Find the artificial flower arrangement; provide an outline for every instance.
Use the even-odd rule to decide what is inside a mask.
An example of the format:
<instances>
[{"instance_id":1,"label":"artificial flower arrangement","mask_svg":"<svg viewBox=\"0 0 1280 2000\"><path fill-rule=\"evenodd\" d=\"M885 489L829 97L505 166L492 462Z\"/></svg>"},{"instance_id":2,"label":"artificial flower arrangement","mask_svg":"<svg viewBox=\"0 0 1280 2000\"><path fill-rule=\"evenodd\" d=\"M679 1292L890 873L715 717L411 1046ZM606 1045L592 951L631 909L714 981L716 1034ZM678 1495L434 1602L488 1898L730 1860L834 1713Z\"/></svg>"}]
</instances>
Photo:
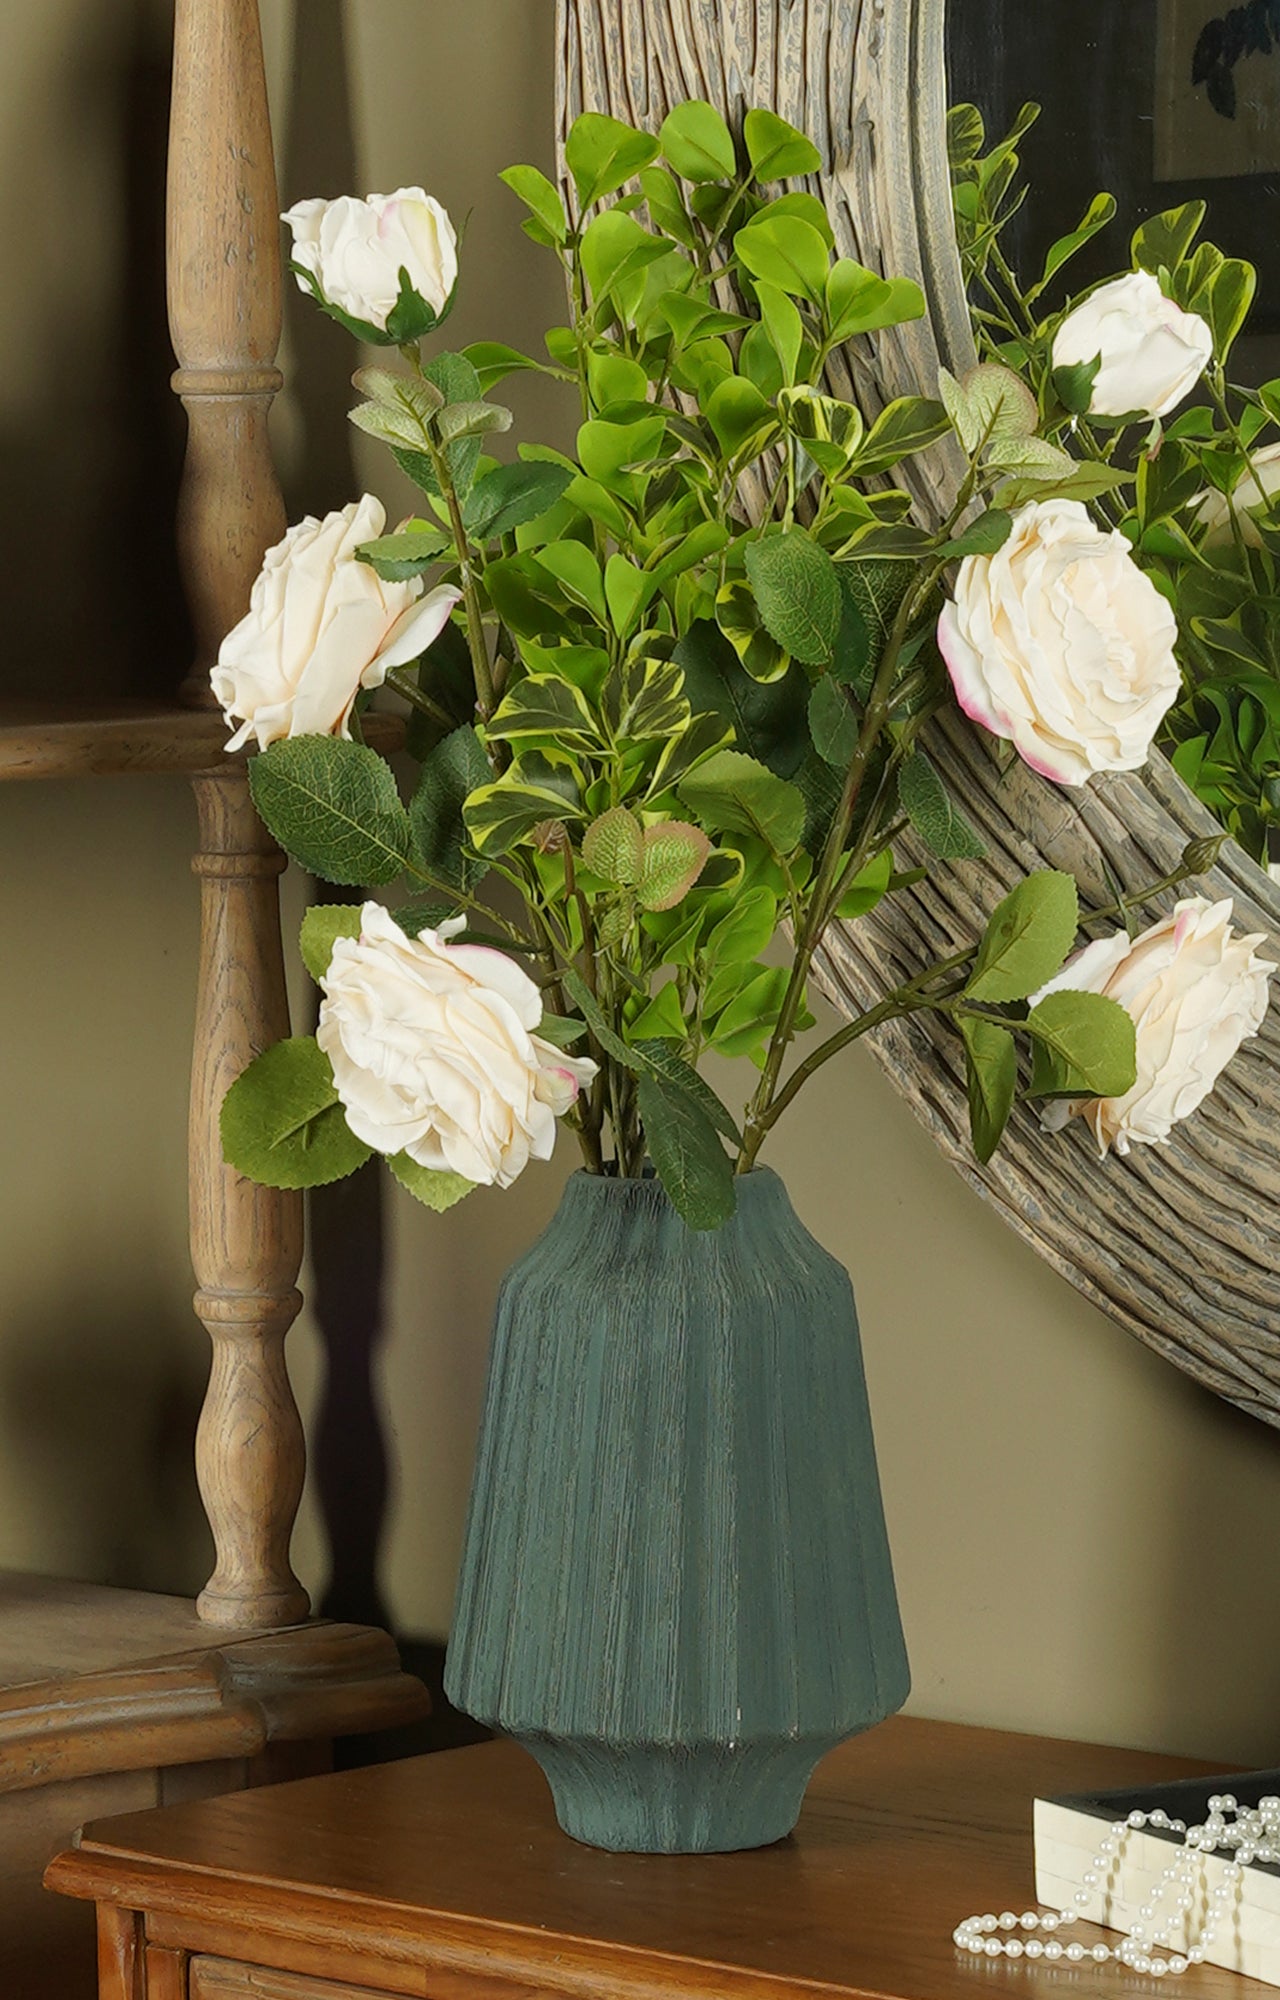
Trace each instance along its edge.
<instances>
[{"instance_id":1,"label":"artificial flower arrangement","mask_svg":"<svg viewBox=\"0 0 1280 2000\"><path fill-rule=\"evenodd\" d=\"M1027 196L1018 148L1040 112L1029 103L1008 135L988 150L983 116L970 104L952 107L948 130L957 228L979 349L984 359L1019 372L1037 403L1041 435L1079 461L1070 490L1088 507L1100 530L1119 533L1162 598L1158 629L1172 643L1157 736L1178 772L1254 859L1263 865L1280 853L1280 378L1249 389L1228 378L1233 348L1248 321L1256 290L1256 271L1201 237L1206 203L1190 201L1146 221L1132 237L1130 270L1053 304L1069 261L1113 219L1117 204L1107 192L1094 196L1077 228L1051 245L1033 282L1016 273L1001 243L1002 233Z\"/></svg>"},{"instance_id":2,"label":"artificial flower arrangement","mask_svg":"<svg viewBox=\"0 0 1280 2000\"><path fill-rule=\"evenodd\" d=\"M925 310L918 287L838 256L822 202L788 184L820 166L812 143L768 110L748 111L738 139L709 103L686 102L652 136L597 113L578 118L565 145L572 203L531 165L502 176L529 212L523 227L563 265L572 309L541 360L491 342L450 353L433 340L455 297L458 249L448 215L420 189L294 208L294 275L326 314L401 365L362 367L352 422L384 443L423 496L420 513L389 532L375 498L296 526L267 557L246 618L225 640L212 683L249 763L257 810L290 856L328 882L395 894L308 910L301 951L322 992L317 1033L268 1048L229 1091L222 1120L227 1159L250 1177L290 1188L341 1178L377 1151L412 1194L442 1210L480 1184L508 1185L570 1123L590 1174L641 1177L652 1168L693 1230L721 1225L778 1118L825 1062L882 1022L928 1010L964 1039L974 1149L990 1159L1020 1095L1058 1124L1083 1113L1104 1152L1165 1139L1263 1017L1270 971L1221 905L1193 896L1134 938L1131 903L1082 913L1074 880L1054 870L1030 874L969 937L797 1058L815 957L831 925L859 918L930 866L981 867L982 843L927 754L927 723L950 700L1060 785L1141 766L1181 690L1175 621L1160 568L1088 514L1122 488L1105 443L1087 466L1056 442L1111 379L1088 353L1052 362L984 319L997 353L967 379L870 413L823 390L827 356ZM526 443L508 463L486 455L512 416L489 392L524 368L554 375L579 402L573 451ZM922 526L894 475L907 459L953 433L967 466L947 521ZM406 800L387 762L361 739L361 716L376 687L409 704L408 747L421 769ZM747 1059L757 1072L740 1115L715 1094L699 1068L705 1055ZM1138 479L1154 524L1172 519L1164 472L1193 454L1181 438ZM962 126L956 146L986 211L1001 176ZM1161 309L1128 339L1141 367L1170 365ZM1208 841L1152 895L1213 864ZM1161 260L1181 274L1184 226ZM975 278L999 247L968 249Z\"/></svg>"}]
</instances>

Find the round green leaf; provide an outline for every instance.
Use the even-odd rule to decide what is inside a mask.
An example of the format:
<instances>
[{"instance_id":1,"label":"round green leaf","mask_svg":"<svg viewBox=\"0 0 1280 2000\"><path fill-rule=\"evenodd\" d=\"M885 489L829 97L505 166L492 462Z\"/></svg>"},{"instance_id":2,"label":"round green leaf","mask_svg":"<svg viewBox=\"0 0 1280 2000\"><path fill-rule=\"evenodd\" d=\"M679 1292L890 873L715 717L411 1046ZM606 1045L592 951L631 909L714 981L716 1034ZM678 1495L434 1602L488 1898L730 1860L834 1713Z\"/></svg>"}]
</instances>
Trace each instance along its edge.
<instances>
[{"instance_id":1,"label":"round green leaf","mask_svg":"<svg viewBox=\"0 0 1280 2000\"><path fill-rule=\"evenodd\" d=\"M821 167L821 157L817 149L807 137L772 111L757 106L747 112L744 122L744 137L756 181L767 182L816 173Z\"/></svg>"},{"instance_id":2,"label":"round green leaf","mask_svg":"<svg viewBox=\"0 0 1280 2000\"><path fill-rule=\"evenodd\" d=\"M260 1184L282 1189L298 1189L327 1184L346 1176L368 1159L371 1149L350 1132L339 1101L329 1060L312 1037L282 1040L258 1056L232 1085L223 1100L220 1123L224 1160L237 1171Z\"/></svg>"},{"instance_id":3,"label":"round green leaf","mask_svg":"<svg viewBox=\"0 0 1280 2000\"><path fill-rule=\"evenodd\" d=\"M318 981L327 973L334 945L338 937L358 937L361 929L362 905L317 904L307 909L302 920L299 943L303 962L311 977Z\"/></svg>"},{"instance_id":4,"label":"round green leaf","mask_svg":"<svg viewBox=\"0 0 1280 2000\"><path fill-rule=\"evenodd\" d=\"M721 114L710 104L701 100L690 100L674 107L660 127L659 142L662 152L676 173L688 182L697 183L731 180L736 172L736 154L731 133Z\"/></svg>"},{"instance_id":5,"label":"round green leaf","mask_svg":"<svg viewBox=\"0 0 1280 2000\"><path fill-rule=\"evenodd\" d=\"M735 254L752 276L766 280L786 294L804 297L814 302L822 301L829 265L829 252L821 236L810 224L795 216L767 217L744 226L734 237Z\"/></svg>"}]
</instances>

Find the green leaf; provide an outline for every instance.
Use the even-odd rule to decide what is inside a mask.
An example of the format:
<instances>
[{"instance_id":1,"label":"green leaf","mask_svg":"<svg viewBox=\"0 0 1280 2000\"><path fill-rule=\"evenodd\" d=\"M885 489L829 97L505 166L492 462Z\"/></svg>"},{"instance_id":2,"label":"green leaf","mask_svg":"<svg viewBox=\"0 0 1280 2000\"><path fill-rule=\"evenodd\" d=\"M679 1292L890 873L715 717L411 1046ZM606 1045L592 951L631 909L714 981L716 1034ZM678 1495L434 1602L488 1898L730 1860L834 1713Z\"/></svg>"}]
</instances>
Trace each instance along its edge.
<instances>
[{"instance_id":1,"label":"green leaf","mask_svg":"<svg viewBox=\"0 0 1280 2000\"><path fill-rule=\"evenodd\" d=\"M720 310L705 300L679 291L672 291L663 295L657 303L662 316L671 327L679 346L686 346L695 341L743 330L753 323L740 314Z\"/></svg>"},{"instance_id":2,"label":"green leaf","mask_svg":"<svg viewBox=\"0 0 1280 2000\"><path fill-rule=\"evenodd\" d=\"M844 769L848 765L859 738L859 720L841 684L832 675L824 675L814 686L810 695L808 709L809 728L814 747L827 763Z\"/></svg>"},{"instance_id":3,"label":"green leaf","mask_svg":"<svg viewBox=\"0 0 1280 2000\"><path fill-rule=\"evenodd\" d=\"M489 855L502 855L545 820L581 819L582 812L578 787L571 774L532 751L516 759L500 779L472 793L464 810L464 820L474 848Z\"/></svg>"},{"instance_id":4,"label":"green leaf","mask_svg":"<svg viewBox=\"0 0 1280 2000\"><path fill-rule=\"evenodd\" d=\"M708 963L713 967L748 963L758 958L772 940L777 924L778 899L773 890L761 884L737 897L732 908L713 926L704 948Z\"/></svg>"},{"instance_id":5,"label":"green leaf","mask_svg":"<svg viewBox=\"0 0 1280 2000\"><path fill-rule=\"evenodd\" d=\"M1256 292L1257 274L1252 265L1238 258L1228 258L1222 263L1213 280L1209 294L1207 316L1213 336L1215 356L1220 363L1226 359L1236 338L1244 326Z\"/></svg>"},{"instance_id":6,"label":"green leaf","mask_svg":"<svg viewBox=\"0 0 1280 2000\"><path fill-rule=\"evenodd\" d=\"M637 1016L632 1026L632 1033L662 1045L669 1041L685 1042L688 1035L688 1025L682 1012L679 989L673 980L661 987Z\"/></svg>"},{"instance_id":7,"label":"green leaf","mask_svg":"<svg viewBox=\"0 0 1280 2000\"><path fill-rule=\"evenodd\" d=\"M657 582L653 575L642 571L625 555L614 553L607 559L604 576L605 596L614 630L621 640L628 637L639 615L656 590Z\"/></svg>"},{"instance_id":8,"label":"green leaf","mask_svg":"<svg viewBox=\"0 0 1280 2000\"><path fill-rule=\"evenodd\" d=\"M462 358L475 369L481 393L485 394L510 374L523 371L552 372L544 369L543 365L519 350L501 342L474 342L462 350Z\"/></svg>"},{"instance_id":9,"label":"green leaf","mask_svg":"<svg viewBox=\"0 0 1280 2000\"><path fill-rule=\"evenodd\" d=\"M680 668L672 661L643 657L633 659L611 672L601 699L606 717L619 743L651 742L682 735L691 719Z\"/></svg>"},{"instance_id":10,"label":"green leaf","mask_svg":"<svg viewBox=\"0 0 1280 2000\"><path fill-rule=\"evenodd\" d=\"M915 282L903 279L886 280L848 258L839 258L831 267L824 285L828 340L839 345L865 333L923 317L925 309L923 294Z\"/></svg>"},{"instance_id":11,"label":"green leaf","mask_svg":"<svg viewBox=\"0 0 1280 2000\"><path fill-rule=\"evenodd\" d=\"M755 759L733 750L719 750L712 755L681 783L677 794L708 831L757 833L775 854L790 854L798 844L804 830L805 810L803 797L794 785L779 778Z\"/></svg>"},{"instance_id":12,"label":"green leaf","mask_svg":"<svg viewBox=\"0 0 1280 2000\"><path fill-rule=\"evenodd\" d=\"M597 200L620 187L657 158L659 141L601 113L583 112L572 123L565 144L565 161L574 180L580 204L584 210Z\"/></svg>"},{"instance_id":13,"label":"green leaf","mask_svg":"<svg viewBox=\"0 0 1280 2000\"><path fill-rule=\"evenodd\" d=\"M634 887L639 883L643 862L644 835L640 823L630 809L620 806L611 809L591 823L583 835L581 850L583 862L589 871L614 886Z\"/></svg>"},{"instance_id":14,"label":"green leaf","mask_svg":"<svg viewBox=\"0 0 1280 2000\"><path fill-rule=\"evenodd\" d=\"M736 173L736 157L733 138L721 114L710 103L694 99L677 105L664 120L659 133L661 151L676 173L685 180L695 184L733 179Z\"/></svg>"},{"instance_id":15,"label":"green leaf","mask_svg":"<svg viewBox=\"0 0 1280 2000\"><path fill-rule=\"evenodd\" d=\"M1132 259L1135 266L1158 276L1162 268L1173 274L1185 260L1205 218L1207 204L1202 200L1192 200L1146 220L1134 233L1131 244Z\"/></svg>"},{"instance_id":16,"label":"green leaf","mask_svg":"<svg viewBox=\"0 0 1280 2000\"><path fill-rule=\"evenodd\" d=\"M881 853L873 857L857 874L838 903L836 913L839 918L849 921L856 920L874 908L893 885L893 866L891 850L887 848Z\"/></svg>"},{"instance_id":17,"label":"green leaf","mask_svg":"<svg viewBox=\"0 0 1280 2000\"><path fill-rule=\"evenodd\" d=\"M328 1184L351 1173L370 1156L371 1149L352 1134L345 1121L329 1060L312 1037L282 1040L258 1056L230 1087L222 1103L220 1126L224 1160L241 1174L263 1185L287 1190Z\"/></svg>"},{"instance_id":18,"label":"green leaf","mask_svg":"<svg viewBox=\"0 0 1280 2000\"><path fill-rule=\"evenodd\" d=\"M307 971L317 983L327 972L337 937L358 937L361 929L362 905L316 904L307 909L302 920L299 943L300 953Z\"/></svg>"},{"instance_id":19,"label":"green leaf","mask_svg":"<svg viewBox=\"0 0 1280 2000\"><path fill-rule=\"evenodd\" d=\"M939 557L960 558L970 555L989 555L998 552L1009 538L1012 526L1012 517L1007 511L997 508L990 508L971 523L957 538L942 545L936 552Z\"/></svg>"},{"instance_id":20,"label":"green leaf","mask_svg":"<svg viewBox=\"0 0 1280 2000\"><path fill-rule=\"evenodd\" d=\"M772 111L757 106L747 111L743 128L745 142L755 179L763 183L809 175L820 171L821 157L817 149L807 137Z\"/></svg>"},{"instance_id":21,"label":"green leaf","mask_svg":"<svg viewBox=\"0 0 1280 2000\"><path fill-rule=\"evenodd\" d=\"M938 372L941 399L967 453L974 454L981 444L994 456L998 447L1035 436L1040 416L1034 396L1019 375L997 363L982 363L957 382L945 369Z\"/></svg>"},{"instance_id":22,"label":"green leaf","mask_svg":"<svg viewBox=\"0 0 1280 2000\"><path fill-rule=\"evenodd\" d=\"M684 204L680 188L671 173L664 167L653 166L641 171L639 178L654 226L687 249L698 249L698 240Z\"/></svg>"},{"instance_id":23,"label":"green leaf","mask_svg":"<svg viewBox=\"0 0 1280 2000\"><path fill-rule=\"evenodd\" d=\"M1114 197L1108 193L1098 193L1092 199L1079 225L1053 243L1046 255L1040 279L1027 295L1028 303L1039 297L1058 270L1115 217L1117 205Z\"/></svg>"},{"instance_id":24,"label":"green leaf","mask_svg":"<svg viewBox=\"0 0 1280 2000\"><path fill-rule=\"evenodd\" d=\"M418 938L423 930L438 931L442 924L460 914L455 905L441 902L438 896L413 897L397 905L389 912L406 936L412 939ZM468 941L491 942L508 952L514 948L510 940L470 937Z\"/></svg>"},{"instance_id":25,"label":"green leaf","mask_svg":"<svg viewBox=\"0 0 1280 2000\"><path fill-rule=\"evenodd\" d=\"M686 1094L701 1108L716 1131L738 1144L742 1144L742 1135L732 1114L700 1074L671 1047L669 1038L657 1040L638 1039L633 1046L647 1068L673 1088Z\"/></svg>"},{"instance_id":26,"label":"green leaf","mask_svg":"<svg viewBox=\"0 0 1280 2000\"><path fill-rule=\"evenodd\" d=\"M705 399L704 414L726 456L734 456L750 441L759 439L759 448L763 449L765 432L776 427L776 419L771 405L752 382L743 377L728 375L718 382Z\"/></svg>"},{"instance_id":27,"label":"green leaf","mask_svg":"<svg viewBox=\"0 0 1280 2000\"><path fill-rule=\"evenodd\" d=\"M616 297L618 286L647 265L666 255L669 247L665 240L648 232L629 215L615 208L601 212L584 231L581 248L582 267L594 298Z\"/></svg>"},{"instance_id":28,"label":"green leaf","mask_svg":"<svg viewBox=\"0 0 1280 2000\"><path fill-rule=\"evenodd\" d=\"M499 173L499 178L524 202L543 225L555 243L562 244L567 240L568 227L563 202L557 189L541 171L530 165L515 165Z\"/></svg>"},{"instance_id":29,"label":"green leaf","mask_svg":"<svg viewBox=\"0 0 1280 2000\"><path fill-rule=\"evenodd\" d=\"M642 865L637 894L641 907L650 911L667 911L680 903L696 883L711 852L710 842L701 830L680 821L668 820L651 825L644 832Z\"/></svg>"},{"instance_id":30,"label":"green leaf","mask_svg":"<svg viewBox=\"0 0 1280 2000\"><path fill-rule=\"evenodd\" d=\"M899 774L899 793L902 806L930 850L941 858L974 859L985 853L985 845L966 817L959 809L933 765L923 752L915 750L905 762Z\"/></svg>"},{"instance_id":31,"label":"green leaf","mask_svg":"<svg viewBox=\"0 0 1280 2000\"><path fill-rule=\"evenodd\" d=\"M864 476L891 468L903 458L926 447L949 432L950 423L942 403L925 398L903 397L891 402L881 413L869 431L855 461L859 474Z\"/></svg>"},{"instance_id":32,"label":"green leaf","mask_svg":"<svg viewBox=\"0 0 1280 2000\"><path fill-rule=\"evenodd\" d=\"M715 601L716 624L729 641L749 676L760 683L772 683L786 677L792 656L772 637L764 625L757 600L745 578L733 577L717 591Z\"/></svg>"},{"instance_id":33,"label":"green leaf","mask_svg":"<svg viewBox=\"0 0 1280 2000\"><path fill-rule=\"evenodd\" d=\"M1027 876L1000 902L988 923L966 991L969 999L997 1003L1024 999L1056 974L1071 948L1078 926L1078 894L1073 876L1046 869Z\"/></svg>"},{"instance_id":34,"label":"green leaf","mask_svg":"<svg viewBox=\"0 0 1280 2000\"><path fill-rule=\"evenodd\" d=\"M581 425L577 435L578 454L586 474L630 505L638 505L644 494L646 475L632 469L654 458L663 445L664 423L660 415L633 423L623 424L601 419L591 419Z\"/></svg>"},{"instance_id":35,"label":"green leaf","mask_svg":"<svg viewBox=\"0 0 1280 2000\"><path fill-rule=\"evenodd\" d=\"M1060 366L1052 370L1051 378L1054 391L1063 408L1071 415L1084 415L1088 413L1092 399L1094 384L1101 368L1102 358L1100 354L1091 360Z\"/></svg>"},{"instance_id":36,"label":"green leaf","mask_svg":"<svg viewBox=\"0 0 1280 2000\"><path fill-rule=\"evenodd\" d=\"M823 299L830 257L824 239L809 223L795 216L768 217L746 224L734 237L734 252L750 274L775 286L784 293L804 297L815 303Z\"/></svg>"},{"instance_id":37,"label":"green leaf","mask_svg":"<svg viewBox=\"0 0 1280 2000\"><path fill-rule=\"evenodd\" d=\"M800 667L792 665L778 681L760 682L745 671L733 648L711 620L697 620L681 637L672 656L685 675L685 691L694 713L721 716L734 730L738 747L784 779L792 776L809 748L806 721L807 679Z\"/></svg>"},{"instance_id":38,"label":"green leaf","mask_svg":"<svg viewBox=\"0 0 1280 2000\"><path fill-rule=\"evenodd\" d=\"M355 886L389 883L402 872L410 847L410 826L389 766L369 747L333 737L302 736L278 741L249 761L249 781L254 803L268 830L299 865L333 883Z\"/></svg>"},{"instance_id":39,"label":"green leaf","mask_svg":"<svg viewBox=\"0 0 1280 2000\"><path fill-rule=\"evenodd\" d=\"M555 1047L563 1049L571 1048L584 1038L586 1031L586 1023L574 1017L550 1015L544 1014L536 1031L539 1038L550 1043Z\"/></svg>"},{"instance_id":40,"label":"green leaf","mask_svg":"<svg viewBox=\"0 0 1280 2000\"><path fill-rule=\"evenodd\" d=\"M395 1179L420 1202L436 1212L446 1211L471 1192L476 1184L453 1172L423 1168L404 1151L387 1157L387 1163Z\"/></svg>"},{"instance_id":41,"label":"green leaf","mask_svg":"<svg viewBox=\"0 0 1280 2000\"><path fill-rule=\"evenodd\" d=\"M837 570L829 555L803 528L794 527L747 544L743 555L748 575L764 627L785 651L806 664L821 665L831 659L841 621L843 606Z\"/></svg>"},{"instance_id":42,"label":"green leaf","mask_svg":"<svg viewBox=\"0 0 1280 2000\"><path fill-rule=\"evenodd\" d=\"M1094 1097L1120 1097L1132 1088L1136 1077L1136 1031L1134 1021L1123 1007L1105 995L1062 988L1046 996L1030 1011L1024 1027L1056 1060L1058 1068L1050 1073L1041 1064L1039 1076L1032 1079L1033 1094L1049 1094L1044 1084L1052 1077L1052 1095L1067 1092Z\"/></svg>"},{"instance_id":43,"label":"green leaf","mask_svg":"<svg viewBox=\"0 0 1280 2000\"><path fill-rule=\"evenodd\" d=\"M794 385L804 334L799 311L785 292L761 278L757 285L757 298L765 331L781 367L784 384L788 387Z\"/></svg>"},{"instance_id":44,"label":"green leaf","mask_svg":"<svg viewBox=\"0 0 1280 2000\"><path fill-rule=\"evenodd\" d=\"M436 426L441 442L446 446L470 439L479 438L509 429L513 420L510 409L478 399L449 405L440 412L436 420Z\"/></svg>"},{"instance_id":45,"label":"green leaf","mask_svg":"<svg viewBox=\"0 0 1280 2000\"><path fill-rule=\"evenodd\" d=\"M357 559L373 568L378 576L388 581L402 581L416 578L439 561L443 552L449 545L443 531L428 528L383 536L360 545L356 552Z\"/></svg>"},{"instance_id":46,"label":"green leaf","mask_svg":"<svg viewBox=\"0 0 1280 2000\"><path fill-rule=\"evenodd\" d=\"M750 1056L764 1046L780 1013L790 976L784 967L767 967L759 970L741 989L717 1017L709 1035L709 1045L720 1055L730 1060Z\"/></svg>"},{"instance_id":47,"label":"green leaf","mask_svg":"<svg viewBox=\"0 0 1280 2000\"><path fill-rule=\"evenodd\" d=\"M599 564L593 552L579 541L561 540L541 549L537 557L538 565L553 577L571 599L592 613L604 625L607 616L603 582Z\"/></svg>"},{"instance_id":48,"label":"green leaf","mask_svg":"<svg viewBox=\"0 0 1280 2000\"><path fill-rule=\"evenodd\" d=\"M970 1125L973 1148L980 1163L987 1164L998 1147L1015 1100L1017 1081L1017 1051L1013 1037L1007 1030L984 1018L960 1013L956 1020L965 1044Z\"/></svg>"},{"instance_id":49,"label":"green leaf","mask_svg":"<svg viewBox=\"0 0 1280 2000\"><path fill-rule=\"evenodd\" d=\"M718 1228L732 1216L736 1205L736 1190L730 1161L706 1111L689 1093L671 1086L652 1072L640 1075L637 1099L650 1155L665 1191L689 1228L700 1232Z\"/></svg>"},{"instance_id":50,"label":"green leaf","mask_svg":"<svg viewBox=\"0 0 1280 2000\"><path fill-rule=\"evenodd\" d=\"M599 728L582 692L575 684L554 675L530 674L510 688L486 728L486 737L515 742L528 738L546 738L565 746L586 747L600 744ZM492 776L486 762L483 774L474 781L477 786Z\"/></svg>"},{"instance_id":51,"label":"green leaf","mask_svg":"<svg viewBox=\"0 0 1280 2000\"><path fill-rule=\"evenodd\" d=\"M493 773L474 727L466 724L445 737L425 759L409 811L416 854L425 870L463 895L469 893L487 873L487 865L474 860L467 851L463 807L470 794L489 782Z\"/></svg>"},{"instance_id":52,"label":"green leaf","mask_svg":"<svg viewBox=\"0 0 1280 2000\"><path fill-rule=\"evenodd\" d=\"M561 498L575 475L567 468L543 462L523 462L496 466L476 480L464 507L464 523L475 540L493 540L548 512Z\"/></svg>"}]
</instances>

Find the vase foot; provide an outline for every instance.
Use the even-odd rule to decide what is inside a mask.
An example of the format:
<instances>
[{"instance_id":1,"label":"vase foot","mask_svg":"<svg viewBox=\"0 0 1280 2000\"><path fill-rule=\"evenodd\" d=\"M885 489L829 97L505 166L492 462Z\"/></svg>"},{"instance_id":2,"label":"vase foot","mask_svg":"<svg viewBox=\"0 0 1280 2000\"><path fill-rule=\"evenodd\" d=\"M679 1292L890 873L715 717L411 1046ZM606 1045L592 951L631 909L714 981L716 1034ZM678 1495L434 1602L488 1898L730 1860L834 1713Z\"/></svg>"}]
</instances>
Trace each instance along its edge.
<instances>
[{"instance_id":1,"label":"vase foot","mask_svg":"<svg viewBox=\"0 0 1280 2000\"><path fill-rule=\"evenodd\" d=\"M808 1781L818 1760L838 1739L806 1739L735 1745L619 1745L523 1734L516 1738L535 1758L549 1781L559 1824L573 1839L607 1850L642 1853L727 1852L764 1846L786 1837L796 1825Z\"/></svg>"}]
</instances>

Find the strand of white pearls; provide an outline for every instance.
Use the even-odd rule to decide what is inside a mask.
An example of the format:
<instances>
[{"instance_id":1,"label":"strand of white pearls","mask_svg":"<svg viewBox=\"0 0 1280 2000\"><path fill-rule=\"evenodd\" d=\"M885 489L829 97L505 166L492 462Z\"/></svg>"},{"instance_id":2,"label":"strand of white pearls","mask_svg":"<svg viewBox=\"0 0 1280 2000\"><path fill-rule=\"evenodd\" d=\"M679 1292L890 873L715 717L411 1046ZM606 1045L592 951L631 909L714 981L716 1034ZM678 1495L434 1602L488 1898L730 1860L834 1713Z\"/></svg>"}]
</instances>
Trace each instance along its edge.
<instances>
[{"instance_id":1,"label":"strand of white pearls","mask_svg":"<svg viewBox=\"0 0 1280 2000\"><path fill-rule=\"evenodd\" d=\"M1110 1825L1068 1909L980 1915L965 1919L952 1933L956 1946L975 1955L1049 1961L1115 1963L1151 1976L1177 1975L1204 1961L1230 1905L1239 1895L1245 1869L1251 1861L1280 1862L1280 1796L1263 1797L1256 1808L1240 1806L1232 1794L1212 1795L1204 1823L1189 1827L1160 1808L1133 1811ZM1119 1944L1063 1942L1054 1934L1063 1926L1084 1920L1082 1915L1119 1866L1130 1834L1149 1827L1184 1836L1170 1866L1166 1867L1131 1928ZM1220 1880L1208 1893L1205 1919L1197 1939L1183 1950L1172 1949L1171 1931L1185 1928L1202 1877L1204 1856L1220 1850L1230 1853ZM1154 1948L1163 1946L1167 1955L1158 1956Z\"/></svg>"}]
</instances>

